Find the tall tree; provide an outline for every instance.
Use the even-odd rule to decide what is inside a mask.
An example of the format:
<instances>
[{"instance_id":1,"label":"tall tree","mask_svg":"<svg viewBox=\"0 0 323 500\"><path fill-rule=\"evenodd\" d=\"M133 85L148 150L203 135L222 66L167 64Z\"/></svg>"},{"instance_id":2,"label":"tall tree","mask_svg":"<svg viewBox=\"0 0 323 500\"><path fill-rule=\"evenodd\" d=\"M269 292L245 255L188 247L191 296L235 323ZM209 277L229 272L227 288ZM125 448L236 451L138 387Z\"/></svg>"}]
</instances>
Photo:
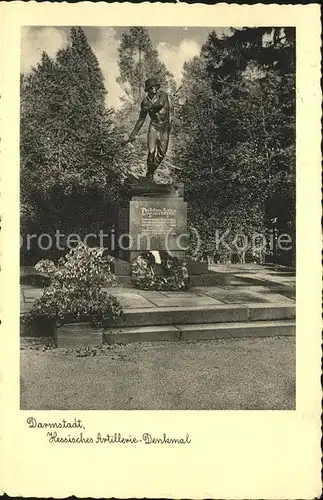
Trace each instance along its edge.
<instances>
[{"instance_id":1,"label":"tall tree","mask_svg":"<svg viewBox=\"0 0 323 500\"><path fill-rule=\"evenodd\" d=\"M138 27L131 27L122 34L120 46L118 50L119 56L119 65L120 75L117 80L124 90L130 100L138 104L142 98L145 80L150 77L157 77L163 86L168 86L173 89L174 87L174 81L171 74L166 68L164 64L159 60L157 51L153 46L148 29L140 26Z\"/></svg>"},{"instance_id":2,"label":"tall tree","mask_svg":"<svg viewBox=\"0 0 323 500\"><path fill-rule=\"evenodd\" d=\"M30 212L35 213L34 222L38 228L59 229L71 232L92 232L106 227L113 215L114 206L117 199L123 171L127 171L127 156L121 145L121 137L113 121L112 111L106 109L105 102L106 93L102 74L97 60L81 28L72 28L70 44L59 51L53 60L45 52L40 62L29 74L23 76L21 86L21 175L22 199L28 219Z\"/></svg>"},{"instance_id":3,"label":"tall tree","mask_svg":"<svg viewBox=\"0 0 323 500\"><path fill-rule=\"evenodd\" d=\"M284 200L281 206L291 222L294 217L295 195L295 68L293 30L279 30L249 29L233 30L231 36L220 38L213 31L202 48L200 57L186 65L182 93L183 104L180 108L180 122L177 128L177 160L182 166L191 208L190 215L192 223L201 228L205 219L204 244L210 252L210 230L214 234L216 229L227 229L223 224L249 234L258 231L265 232L266 216L272 216L278 205L278 200Z\"/></svg>"}]
</instances>

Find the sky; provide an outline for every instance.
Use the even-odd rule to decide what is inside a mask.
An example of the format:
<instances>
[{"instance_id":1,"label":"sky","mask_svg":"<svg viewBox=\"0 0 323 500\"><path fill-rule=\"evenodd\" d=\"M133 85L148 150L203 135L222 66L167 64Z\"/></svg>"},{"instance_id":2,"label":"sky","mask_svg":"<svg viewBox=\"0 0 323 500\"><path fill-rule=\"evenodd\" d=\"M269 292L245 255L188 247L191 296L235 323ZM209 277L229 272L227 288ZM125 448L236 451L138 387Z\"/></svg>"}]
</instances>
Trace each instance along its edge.
<instances>
[{"instance_id":1,"label":"sky","mask_svg":"<svg viewBox=\"0 0 323 500\"><path fill-rule=\"evenodd\" d=\"M229 28L205 27L184 27L148 27L152 41L159 54L160 59L174 76L175 80L179 84L181 80L183 64L199 54L201 46L206 40L209 33L214 30L220 35L229 32ZM108 92L107 99L107 105L117 108L121 106L120 98L124 93L116 81L118 74L118 49L121 35L128 27L83 27L90 44L99 61L105 80L105 85ZM61 26L57 27L39 27L23 27L21 35L21 72L28 72L40 59L42 52L46 51L52 58L57 51L68 44L70 28Z\"/></svg>"}]
</instances>

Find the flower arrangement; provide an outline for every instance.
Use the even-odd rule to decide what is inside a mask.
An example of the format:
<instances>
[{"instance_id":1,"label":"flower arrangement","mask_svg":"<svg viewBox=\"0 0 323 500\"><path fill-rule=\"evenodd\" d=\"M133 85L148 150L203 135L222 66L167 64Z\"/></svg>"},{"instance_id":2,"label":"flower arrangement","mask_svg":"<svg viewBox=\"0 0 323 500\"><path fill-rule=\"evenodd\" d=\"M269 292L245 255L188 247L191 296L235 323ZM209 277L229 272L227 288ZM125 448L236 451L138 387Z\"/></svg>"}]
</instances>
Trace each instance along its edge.
<instances>
[{"instance_id":1,"label":"flower arrangement","mask_svg":"<svg viewBox=\"0 0 323 500\"><path fill-rule=\"evenodd\" d=\"M109 256L104 258L102 248L90 248L81 243L58 261L57 266L50 260L42 260L35 266L36 270L51 276L50 284L44 288L43 294L34 304L26 319L30 321L41 318L53 320L58 324L69 322L91 321L95 326L101 326L106 322L112 321L122 314L122 308L117 298L109 294L106 287L116 285L116 279L111 270L113 258Z\"/></svg>"},{"instance_id":2,"label":"flower arrangement","mask_svg":"<svg viewBox=\"0 0 323 500\"><path fill-rule=\"evenodd\" d=\"M154 263L155 265L155 259L153 255L149 252L142 252L133 262L131 268L132 276L132 280L136 287L140 289L144 289L148 290L155 289L156 283L156 277L153 268Z\"/></svg>"},{"instance_id":3,"label":"flower arrangement","mask_svg":"<svg viewBox=\"0 0 323 500\"><path fill-rule=\"evenodd\" d=\"M143 252L132 262L132 280L136 287L140 289L149 290L170 291L187 290L189 285L189 278L186 263L177 258L170 255L166 252L160 252L161 256L161 266L163 271L163 275L156 275L154 271L155 259L151 252Z\"/></svg>"}]
</instances>

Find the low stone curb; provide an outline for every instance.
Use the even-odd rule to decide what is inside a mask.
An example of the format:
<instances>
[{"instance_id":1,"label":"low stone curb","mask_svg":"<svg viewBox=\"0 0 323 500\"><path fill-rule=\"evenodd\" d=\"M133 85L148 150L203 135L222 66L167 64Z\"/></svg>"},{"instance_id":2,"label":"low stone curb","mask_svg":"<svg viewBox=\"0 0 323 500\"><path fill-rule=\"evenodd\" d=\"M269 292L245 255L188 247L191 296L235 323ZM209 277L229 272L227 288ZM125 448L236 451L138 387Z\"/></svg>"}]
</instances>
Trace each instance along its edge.
<instances>
[{"instance_id":1,"label":"low stone curb","mask_svg":"<svg viewBox=\"0 0 323 500\"><path fill-rule=\"evenodd\" d=\"M253 338L275 336L295 336L296 325L294 321L270 321L264 322L260 321L254 322L239 323L193 324L170 326L149 326L117 328L107 329L103 331L103 342L108 344L136 342L141 341L157 341L206 340L230 338L253 337Z\"/></svg>"}]
</instances>

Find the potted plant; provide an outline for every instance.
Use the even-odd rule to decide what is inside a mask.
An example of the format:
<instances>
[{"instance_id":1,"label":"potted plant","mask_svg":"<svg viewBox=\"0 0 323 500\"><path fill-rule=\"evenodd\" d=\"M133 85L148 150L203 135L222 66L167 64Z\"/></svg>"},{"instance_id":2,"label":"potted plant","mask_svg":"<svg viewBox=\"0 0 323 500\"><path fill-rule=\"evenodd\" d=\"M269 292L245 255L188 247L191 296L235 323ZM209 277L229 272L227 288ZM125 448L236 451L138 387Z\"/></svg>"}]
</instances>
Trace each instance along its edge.
<instances>
[{"instance_id":1,"label":"potted plant","mask_svg":"<svg viewBox=\"0 0 323 500\"><path fill-rule=\"evenodd\" d=\"M103 248L90 248L80 242L77 247L73 249L58 261L57 265L47 260L41 261L35 266L37 270L50 276L50 284L44 288L43 295L36 300L26 320L52 324L57 347L81 347L98 345L102 343L102 335L103 325L111 323L122 314L122 308L117 298L109 293L107 288L116 284L116 279L111 270L113 258L109 256L103 256Z\"/></svg>"}]
</instances>

